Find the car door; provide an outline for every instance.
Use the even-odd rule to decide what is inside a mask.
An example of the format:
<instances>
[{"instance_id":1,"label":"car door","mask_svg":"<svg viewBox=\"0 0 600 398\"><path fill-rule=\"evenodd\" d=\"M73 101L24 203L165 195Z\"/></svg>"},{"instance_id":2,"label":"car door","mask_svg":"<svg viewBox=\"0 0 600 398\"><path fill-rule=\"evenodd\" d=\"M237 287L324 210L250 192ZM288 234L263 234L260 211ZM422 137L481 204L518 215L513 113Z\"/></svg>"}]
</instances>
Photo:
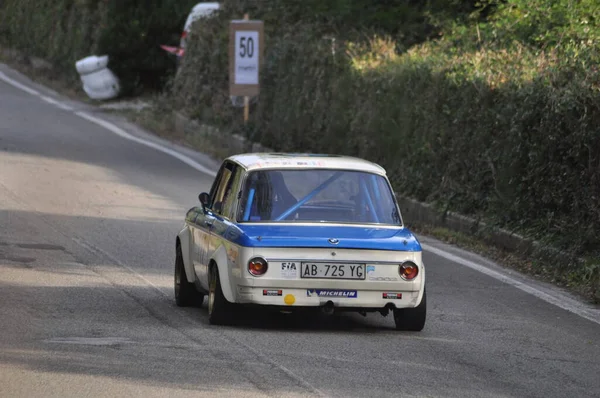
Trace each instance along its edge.
<instances>
[{"instance_id":1,"label":"car door","mask_svg":"<svg viewBox=\"0 0 600 398\"><path fill-rule=\"evenodd\" d=\"M232 163L226 168L227 178L223 178L222 183L216 193L214 199L214 223L211 232L209 250L212 254L224 245L227 251L231 248L231 243L224 237L225 233L235 218L235 212L237 200L240 192L243 174L243 168L236 164Z\"/></svg>"},{"instance_id":2,"label":"car door","mask_svg":"<svg viewBox=\"0 0 600 398\"><path fill-rule=\"evenodd\" d=\"M225 164L223 164L220 169L213 183L209 196L209 201L204 208L200 207L195 208L195 216L191 225L193 245L193 257L194 269L202 288L208 291L208 266L210 257L209 255L210 235L215 219L212 207L213 198L219 187L222 179L227 175Z\"/></svg>"}]
</instances>

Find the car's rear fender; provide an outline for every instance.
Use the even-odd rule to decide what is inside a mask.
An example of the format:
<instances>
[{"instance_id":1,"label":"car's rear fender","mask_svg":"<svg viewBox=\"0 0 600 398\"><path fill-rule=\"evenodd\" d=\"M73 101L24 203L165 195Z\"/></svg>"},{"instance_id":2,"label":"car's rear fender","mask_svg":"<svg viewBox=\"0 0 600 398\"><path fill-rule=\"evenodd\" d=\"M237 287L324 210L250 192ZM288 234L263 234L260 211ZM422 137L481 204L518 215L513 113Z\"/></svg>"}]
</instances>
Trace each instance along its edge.
<instances>
[{"instance_id":1,"label":"car's rear fender","mask_svg":"<svg viewBox=\"0 0 600 398\"><path fill-rule=\"evenodd\" d=\"M426 283L426 268L424 262L421 262L421 285L419 295L415 303L415 307L419 305L421 302L424 294Z\"/></svg>"},{"instance_id":2,"label":"car's rear fender","mask_svg":"<svg viewBox=\"0 0 600 398\"><path fill-rule=\"evenodd\" d=\"M215 263L218 269L221 286L222 291L225 298L230 302L235 302L235 298L231 283L232 277L232 264L230 264L229 258L226 246L222 244L214 252L211 258L211 263Z\"/></svg>"},{"instance_id":3,"label":"car's rear fender","mask_svg":"<svg viewBox=\"0 0 600 398\"><path fill-rule=\"evenodd\" d=\"M191 255L191 251L192 247L191 242L191 233L187 225L178 233L178 238L180 245L186 276L188 282L193 283L196 278L192 260Z\"/></svg>"}]
</instances>

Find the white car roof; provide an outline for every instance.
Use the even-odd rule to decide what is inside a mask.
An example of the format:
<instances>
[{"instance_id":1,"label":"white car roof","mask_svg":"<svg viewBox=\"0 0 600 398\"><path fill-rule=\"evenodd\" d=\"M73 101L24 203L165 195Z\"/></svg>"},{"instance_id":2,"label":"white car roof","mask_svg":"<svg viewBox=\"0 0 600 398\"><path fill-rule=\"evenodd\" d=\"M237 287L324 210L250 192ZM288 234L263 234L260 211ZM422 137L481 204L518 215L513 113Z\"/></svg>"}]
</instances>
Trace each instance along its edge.
<instances>
[{"instance_id":1,"label":"white car roof","mask_svg":"<svg viewBox=\"0 0 600 398\"><path fill-rule=\"evenodd\" d=\"M184 25L184 30L189 30L191 24L196 20L203 17L210 16L212 13L220 8L220 3L216 2L202 2L195 5L188 16Z\"/></svg>"},{"instance_id":2,"label":"white car roof","mask_svg":"<svg viewBox=\"0 0 600 398\"><path fill-rule=\"evenodd\" d=\"M231 156L227 159L242 165L248 171L260 169L303 169L313 169L317 168L362 171L385 176L386 172L384 168L374 163L363 159L346 156L331 155L325 154L303 154L281 153L249 153Z\"/></svg>"}]
</instances>

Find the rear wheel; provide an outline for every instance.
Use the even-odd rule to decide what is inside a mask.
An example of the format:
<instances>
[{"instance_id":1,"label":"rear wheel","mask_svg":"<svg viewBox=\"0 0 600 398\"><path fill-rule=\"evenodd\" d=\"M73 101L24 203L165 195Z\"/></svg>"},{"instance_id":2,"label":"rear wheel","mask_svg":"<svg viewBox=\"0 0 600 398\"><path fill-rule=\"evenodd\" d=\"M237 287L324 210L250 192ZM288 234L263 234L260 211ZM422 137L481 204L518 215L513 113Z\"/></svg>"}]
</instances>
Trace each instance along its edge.
<instances>
[{"instance_id":1,"label":"rear wheel","mask_svg":"<svg viewBox=\"0 0 600 398\"><path fill-rule=\"evenodd\" d=\"M208 302L209 323L215 325L226 325L231 323L234 308L232 304L225 298L222 291L218 268L214 265L210 271L209 295Z\"/></svg>"},{"instance_id":2,"label":"rear wheel","mask_svg":"<svg viewBox=\"0 0 600 398\"><path fill-rule=\"evenodd\" d=\"M396 330L407 331L421 331L424 327L426 319L426 290L424 290L421 302L416 308L408 308L396 309L393 311L396 329Z\"/></svg>"},{"instance_id":3,"label":"rear wheel","mask_svg":"<svg viewBox=\"0 0 600 398\"><path fill-rule=\"evenodd\" d=\"M176 256L174 278L174 287L176 304L181 307L185 307L195 305L201 305L204 297L202 293L198 292L193 283L188 282L183 261L183 257L179 243L176 248Z\"/></svg>"}]
</instances>

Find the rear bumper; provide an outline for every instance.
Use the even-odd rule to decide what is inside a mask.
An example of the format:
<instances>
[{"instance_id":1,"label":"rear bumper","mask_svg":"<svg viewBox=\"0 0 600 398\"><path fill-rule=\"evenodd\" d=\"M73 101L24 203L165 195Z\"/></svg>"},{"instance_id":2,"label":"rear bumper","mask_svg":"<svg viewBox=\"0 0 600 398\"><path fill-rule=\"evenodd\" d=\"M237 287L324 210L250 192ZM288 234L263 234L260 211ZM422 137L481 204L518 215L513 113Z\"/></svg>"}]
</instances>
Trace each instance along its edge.
<instances>
[{"instance_id":1,"label":"rear bumper","mask_svg":"<svg viewBox=\"0 0 600 398\"><path fill-rule=\"evenodd\" d=\"M236 303L289 307L317 307L329 304L341 309L381 309L385 307L402 308L414 308L420 304L425 284L425 267L421 260L421 252L403 252L397 251L337 249L332 253L331 249L309 249L305 248L291 249L262 248L246 254L244 258L262 257L268 261L268 270L263 276L257 277L250 275L246 268L246 261L240 261L235 273L232 273L228 286ZM322 259L330 263L365 264L363 278L359 279L318 278L302 276L302 264L307 259ZM410 260L419 266L420 272L414 280L406 281L399 275L399 264Z\"/></svg>"},{"instance_id":2,"label":"rear bumper","mask_svg":"<svg viewBox=\"0 0 600 398\"><path fill-rule=\"evenodd\" d=\"M337 308L380 309L390 305L396 308L415 308L420 302L421 296L420 291L402 291L390 289L378 290L332 289L261 287L237 286L237 303L271 306L292 307L315 307L324 306L330 302Z\"/></svg>"}]
</instances>

